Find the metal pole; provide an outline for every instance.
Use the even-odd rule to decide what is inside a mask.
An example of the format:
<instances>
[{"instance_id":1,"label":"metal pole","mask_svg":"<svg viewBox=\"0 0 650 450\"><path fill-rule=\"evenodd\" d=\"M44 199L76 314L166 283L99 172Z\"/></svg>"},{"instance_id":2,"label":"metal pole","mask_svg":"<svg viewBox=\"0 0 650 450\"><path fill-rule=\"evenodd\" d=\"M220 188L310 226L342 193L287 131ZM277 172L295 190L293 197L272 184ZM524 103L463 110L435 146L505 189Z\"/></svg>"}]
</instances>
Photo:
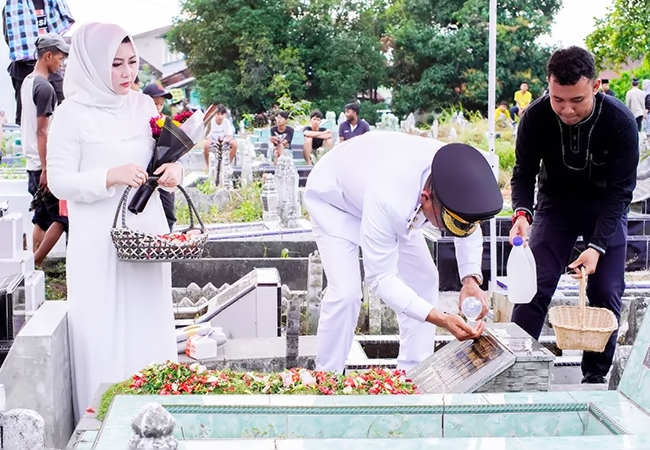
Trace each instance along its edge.
<instances>
[{"instance_id":1,"label":"metal pole","mask_svg":"<svg viewBox=\"0 0 650 450\"><path fill-rule=\"evenodd\" d=\"M498 181L499 169L498 158L495 152L495 119L496 97L496 54L497 32L497 0L489 0L489 74L488 109L488 140L490 163L496 178ZM490 280L488 285L490 298L492 301L494 291L496 287L497 271L497 247L496 224L496 218L491 218L490 223Z\"/></svg>"}]
</instances>

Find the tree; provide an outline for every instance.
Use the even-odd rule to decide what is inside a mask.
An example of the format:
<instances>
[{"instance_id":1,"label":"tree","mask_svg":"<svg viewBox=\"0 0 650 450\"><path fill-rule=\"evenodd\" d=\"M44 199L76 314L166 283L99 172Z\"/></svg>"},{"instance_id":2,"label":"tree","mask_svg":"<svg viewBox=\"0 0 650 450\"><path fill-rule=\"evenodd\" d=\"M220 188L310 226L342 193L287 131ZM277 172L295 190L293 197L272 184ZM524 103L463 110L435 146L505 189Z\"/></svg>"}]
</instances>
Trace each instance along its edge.
<instances>
[{"instance_id":1,"label":"tree","mask_svg":"<svg viewBox=\"0 0 650 450\"><path fill-rule=\"evenodd\" d=\"M304 90L305 71L296 49L286 39L286 27L291 24L292 16L290 9L284 2L249 0L184 0L180 17L176 19L168 38L172 48L185 54L190 68L196 78L201 99L205 104L220 102L228 104L235 111L261 111L269 108L277 97L289 92L301 95Z\"/></svg>"},{"instance_id":2,"label":"tree","mask_svg":"<svg viewBox=\"0 0 650 450\"><path fill-rule=\"evenodd\" d=\"M462 103L465 108L486 111L488 92L488 64L489 2L485 0L397 0L389 14L393 25L390 30L393 38L393 65L391 69L391 77L394 88L393 107L398 113L405 114L412 111L440 109L452 104ZM522 0L501 0L499 4L497 32L497 99L510 100L522 81L530 82L532 94L539 94L545 85L545 65L552 49L538 45L535 41L541 35L549 32L554 17L561 5L561 0L544 0L533 2Z\"/></svg>"},{"instance_id":3,"label":"tree","mask_svg":"<svg viewBox=\"0 0 650 450\"><path fill-rule=\"evenodd\" d=\"M648 13L650 6L650 0L616 0L609 9L605 18L596 20L595 30L586 38L586 44L590 51L594 53L598 67L601 69L608 66L618 66L630 60L639 60L645 58L650 44L650 36L648 32L650 28L650 17Z\"/></svg>"},{"instance_id":4,"label":"tree","mask_svg":"<svg viewBox=\"0 0 650 450\"><path fill-rule=\"evenodd\" d=\"M344 104L354 99L359 92L374 91L386 81L387 72L384 51L379 35L384 29L381 18L386 9L386 0L363 2L356 0L314 0L277 2L272 0L185 0L180 17L176 20L169 37L172 48L185 54L191 71L196 78L203 103L223 102L242 112L259 112L269 109L281 96L309 100L323 109L341 110Z\"/></svg>"}]
</instances>

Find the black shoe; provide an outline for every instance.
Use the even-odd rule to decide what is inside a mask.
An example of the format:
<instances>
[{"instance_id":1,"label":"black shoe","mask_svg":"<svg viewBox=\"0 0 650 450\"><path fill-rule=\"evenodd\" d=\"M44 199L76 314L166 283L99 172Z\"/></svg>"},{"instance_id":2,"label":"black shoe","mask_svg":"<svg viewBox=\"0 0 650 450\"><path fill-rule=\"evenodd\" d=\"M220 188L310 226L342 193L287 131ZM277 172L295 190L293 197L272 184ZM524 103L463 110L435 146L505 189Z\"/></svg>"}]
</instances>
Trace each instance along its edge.
<instances>
[{"instance_id":1,"label":"black shoe","mask_svg":"<svg viewBox=\"0 0 650 450\"><path fill-rule=\"evenodd\" d=\"M606 384L607 382L604 376L600 375L588 375L584 376L581 382L583 384Z\"/></svg>"}]
</instances>

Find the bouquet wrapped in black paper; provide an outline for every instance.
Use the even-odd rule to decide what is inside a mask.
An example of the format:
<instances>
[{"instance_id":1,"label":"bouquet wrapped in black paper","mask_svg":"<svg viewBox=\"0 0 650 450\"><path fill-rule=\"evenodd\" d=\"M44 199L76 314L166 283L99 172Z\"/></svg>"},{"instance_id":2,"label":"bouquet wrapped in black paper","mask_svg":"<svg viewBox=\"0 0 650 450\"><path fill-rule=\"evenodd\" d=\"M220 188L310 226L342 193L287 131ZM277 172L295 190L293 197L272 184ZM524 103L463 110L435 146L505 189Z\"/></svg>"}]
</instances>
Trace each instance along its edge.
<instances>
[{"instance_id":1,"label":"bouquet wrapped in black paper","mask_svg":"<svg viewBox=\"0 0 650 450\"><path fill-rule=\"evenodd\" d=\"M150 122L153 136L156 142L152 158L147 168L147 173L151 178L147 182L140 186L133 196L128 206L128 210L134 214L142 213L153 193L158 186L157 179L154 174L163 164L175 162L187 153L209 133L211 121L216 112L216 107L210 106L205 113L199 110L193 113L186 110L173 119L166 117L152 118Z\"/></svg>"}]
</instances>

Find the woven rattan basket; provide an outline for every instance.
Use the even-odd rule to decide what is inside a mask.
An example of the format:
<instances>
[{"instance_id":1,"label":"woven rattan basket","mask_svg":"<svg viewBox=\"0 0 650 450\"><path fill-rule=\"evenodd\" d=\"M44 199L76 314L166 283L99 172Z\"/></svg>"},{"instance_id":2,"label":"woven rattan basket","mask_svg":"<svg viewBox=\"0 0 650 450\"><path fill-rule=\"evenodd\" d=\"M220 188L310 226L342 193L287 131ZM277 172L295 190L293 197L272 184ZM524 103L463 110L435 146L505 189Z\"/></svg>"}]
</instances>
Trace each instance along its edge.
<instances>
[{"instance_id":1,"label":"woven rattan basket","mask_svg":"<svg viewBox=\"0 0 650 450\"><path fill-rule=\"evenodd\" d=\"M130 229L126 226L126 212L127 200L131 187L125 189L118 205L111 231L111 237L117 251L119 260L133 262L159 262L198 259L202 257L207 237L205 228L187 192L181 186L177 186L187 201L190 212L190 227L173 233L175 235L184 235L189 239L185 242L171 241L160 236ZM189 230L200 230L200 234L188 235ZM200 228L195 228L194 215L198 222ZM121 227L117 227L117 222L121 215Z\"/></svg>"},{"instance_id":2,"label":"woven rattan basket","mask_svg":"<svg viewBox=\"0 0 650 450\"><path fill-rule=\"evenodd\" d=\"M550 309L549 314L549 320L555 331L557 346L563 350L580 350L594 352L603 352L608 341L613 332L618 328L618 322L613 312L604 308L586 307L586 275L583 268L580 280L579 301L579 306L557 306Z\"/></svg>"}]
</instances>

